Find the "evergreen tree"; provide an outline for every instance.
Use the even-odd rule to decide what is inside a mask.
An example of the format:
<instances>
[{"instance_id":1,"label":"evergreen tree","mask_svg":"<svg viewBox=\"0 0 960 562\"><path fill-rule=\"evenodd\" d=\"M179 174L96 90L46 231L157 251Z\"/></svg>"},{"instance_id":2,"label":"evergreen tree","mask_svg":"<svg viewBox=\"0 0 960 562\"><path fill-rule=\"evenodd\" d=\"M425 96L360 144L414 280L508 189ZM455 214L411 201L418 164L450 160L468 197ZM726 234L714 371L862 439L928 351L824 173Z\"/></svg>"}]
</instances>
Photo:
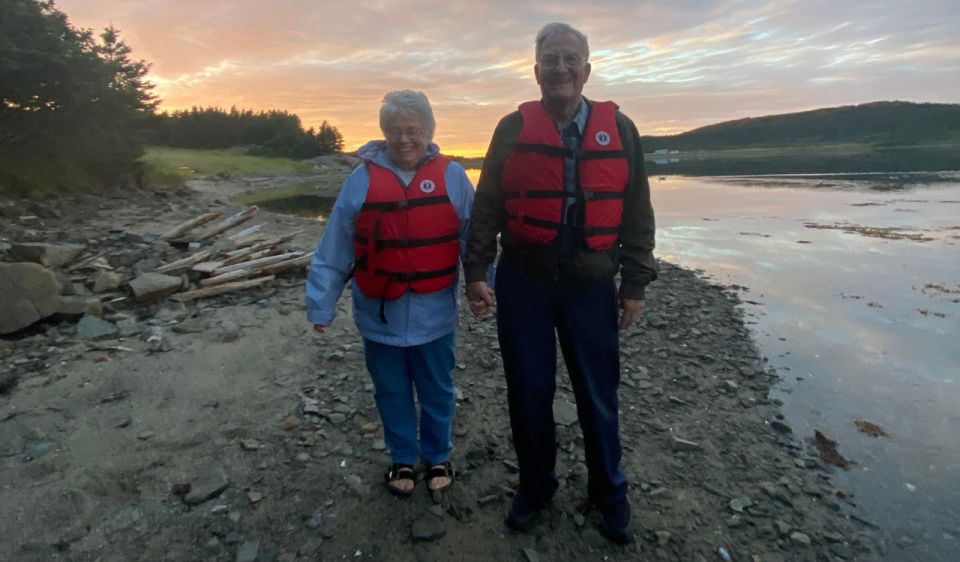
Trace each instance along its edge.
<instances>
[{"instance_id":1,"label":"evergreen tree","mask_svg":"<svg viewBox=\"0 0 960 562\"><path fill-rule=\"evenodd\" d=\"M3 16L0 20L0 187L20 193L130 181L137 172L136 158L141 154L138 127L157 104L146 78L148 64L130 59L130 48L120 39L116 29L108 28L97 40L89 30L76 30L51 1L25 0L3 0Z\"/></svg>"}]
</instances>

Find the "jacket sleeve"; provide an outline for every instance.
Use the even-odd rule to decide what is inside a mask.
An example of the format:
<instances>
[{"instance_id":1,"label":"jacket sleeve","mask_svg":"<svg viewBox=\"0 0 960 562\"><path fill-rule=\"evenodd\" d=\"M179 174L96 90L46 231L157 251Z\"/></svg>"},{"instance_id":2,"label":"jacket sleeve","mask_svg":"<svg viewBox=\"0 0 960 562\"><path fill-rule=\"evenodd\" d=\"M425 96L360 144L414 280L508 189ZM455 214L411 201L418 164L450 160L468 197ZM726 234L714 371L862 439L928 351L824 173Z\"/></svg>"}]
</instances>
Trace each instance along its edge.
<instances>
[{"instance_id":1,"label":"jacket sleeve","mask_svg":"<svg viewBox=\"0 0 960 562\"><path fill-rule=\"evenodd\" d=\"M466 282L488 281L488 268L497 257L497 237L506 227L507 215L505 205L505 197L500 185L500 178L509 150L505 123L512 118L519 119L519 113L509 115L500 121L494 133L484 159L474 201L464 260Z\"/></svg>"},{"instance_id":2,"label":"jacket sleeve","mask_svg":"<svg viewBox=\"0 0 960 562\"><path fill-rule=\"evenodd\" d=\"M448 164L445 174L445 178L448 195L459 219L459 231L461 247L461 257L465 252L467 234L469 230L470 220L475 194L473 186L462 166L458 163L452 161Z\"/></svg>"},{"instance_id":3,"label":"jacket sleeve","mask_svg":"<svg viewBox=\"0 0 960 562\"><path fill-rule=\"evenodd\" d=\"M369 180L369 176L365 166L358 166L344 182L330 215L323 235L312 258L307 277L306 292L306 305L308 321L313 324L328 325L333 321L336 315L336 305L347 281L354 259L353 241L355 220L366 196Z\"/></svg>"},{"instance_id":4,"label":"jacket sleeve","mask_svg":"<svg viewBox=\"0 0 960 562\"><path fill-rule=\"evenodd\" d=\"M625 194L623 220L621 226L619 255L621 276L620 293L622 297L633 299L644 299L646 285L657 278L657 266L653 254L655 243L655 219L651 201L649 181L645 167L643 149L640 143L639 134L633 122L625 116L618 114L620 134L628 160L630 171L629 183Z\"/></svg>"}]
</instances>

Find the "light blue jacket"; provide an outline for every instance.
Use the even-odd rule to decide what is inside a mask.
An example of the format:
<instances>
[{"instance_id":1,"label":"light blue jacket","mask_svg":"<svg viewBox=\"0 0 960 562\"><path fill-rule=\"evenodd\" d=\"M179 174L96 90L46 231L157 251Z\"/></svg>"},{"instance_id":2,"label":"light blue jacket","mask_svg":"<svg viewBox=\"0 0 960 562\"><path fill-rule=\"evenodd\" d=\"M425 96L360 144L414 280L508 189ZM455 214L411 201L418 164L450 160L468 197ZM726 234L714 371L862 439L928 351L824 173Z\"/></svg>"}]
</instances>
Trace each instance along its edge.
<instances>
[{"instance_id":1,"label":"light blue jacket","mask_svg":"<svg viewBox=\"0 0 960 562\"><path fill-rule=\"evenodd\" d=\"M327 222L326 228L312 259L308 274L306 302L308 322L329 326L336 316L336 306L355 258L353 247L354 223L368 192L369 176L366 164L356 167L344 182ZM405 347L424 344L455 331L459 310L459 276L452 286L436 292L421 294L408 291L398 300L383 302L386 324L380 318L381 299L364 297L353 279L353 316L362 337L384 344ZM461 165L451 161L444 172L448 196L460 220L461 255L465 242L474 196L474 189ZM398 172L390 159L384 141L371 141L358 151L359 158ZM440 152L436 144L428 146L427 159L435 158Z\"/></svg>"}]
</instances>

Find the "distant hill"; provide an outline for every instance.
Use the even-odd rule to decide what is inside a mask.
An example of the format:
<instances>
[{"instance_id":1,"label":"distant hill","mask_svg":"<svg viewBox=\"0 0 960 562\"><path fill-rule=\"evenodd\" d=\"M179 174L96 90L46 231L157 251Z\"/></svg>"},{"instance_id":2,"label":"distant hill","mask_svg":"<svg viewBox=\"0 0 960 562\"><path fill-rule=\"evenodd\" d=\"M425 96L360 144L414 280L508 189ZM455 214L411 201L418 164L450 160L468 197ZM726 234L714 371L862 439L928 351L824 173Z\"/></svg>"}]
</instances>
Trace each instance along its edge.
<instances>
[{"instance_id":1,"label":"distant hill","mask_svg":"<svg viewBox=\"0 0 960 562\"><path fill-rule=\"evenodd\" d=\"M894 101L882 101L853 106L833 107L795 113L741 119L707 126L676 135L642 137L643 149L649 153L658 150L707 150L764 147L778 147L823 144L862 143L877 146L906 146L926 144L960 143L960 104L917 103Z\"/></svg>"}]
</instances>

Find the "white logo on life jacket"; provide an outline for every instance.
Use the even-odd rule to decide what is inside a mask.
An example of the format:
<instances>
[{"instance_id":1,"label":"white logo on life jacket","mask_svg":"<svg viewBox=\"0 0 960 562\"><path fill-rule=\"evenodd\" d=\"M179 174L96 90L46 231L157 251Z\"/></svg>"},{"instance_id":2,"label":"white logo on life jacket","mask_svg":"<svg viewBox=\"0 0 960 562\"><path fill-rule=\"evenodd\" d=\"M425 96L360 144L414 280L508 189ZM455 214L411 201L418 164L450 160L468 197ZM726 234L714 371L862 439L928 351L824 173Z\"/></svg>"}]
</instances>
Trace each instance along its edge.
<instances>
[{"instance_id":1,"label":"white logo on life jacket","mask_svg":"<svg viewBox=\"0 0 960 562\"><path fill-rule=\"evenodd\" d=\"M602 146L606 146L610 144L611 140L610 134L605 131L598 131L595 136L595 139L598 144Z\"/></svg>"},{"instance_id":2,"label":"white logo on life jacket","mask_svg":"<svg viewBox=\"0 0 960 562\"><path fill-rule=\"evenodd\" d=\"M419 185L420 189L423 193L431 193L435 190L436 186L432 180L427 179L422 181L421 181Z\"/></svg>"}]
</instances>

